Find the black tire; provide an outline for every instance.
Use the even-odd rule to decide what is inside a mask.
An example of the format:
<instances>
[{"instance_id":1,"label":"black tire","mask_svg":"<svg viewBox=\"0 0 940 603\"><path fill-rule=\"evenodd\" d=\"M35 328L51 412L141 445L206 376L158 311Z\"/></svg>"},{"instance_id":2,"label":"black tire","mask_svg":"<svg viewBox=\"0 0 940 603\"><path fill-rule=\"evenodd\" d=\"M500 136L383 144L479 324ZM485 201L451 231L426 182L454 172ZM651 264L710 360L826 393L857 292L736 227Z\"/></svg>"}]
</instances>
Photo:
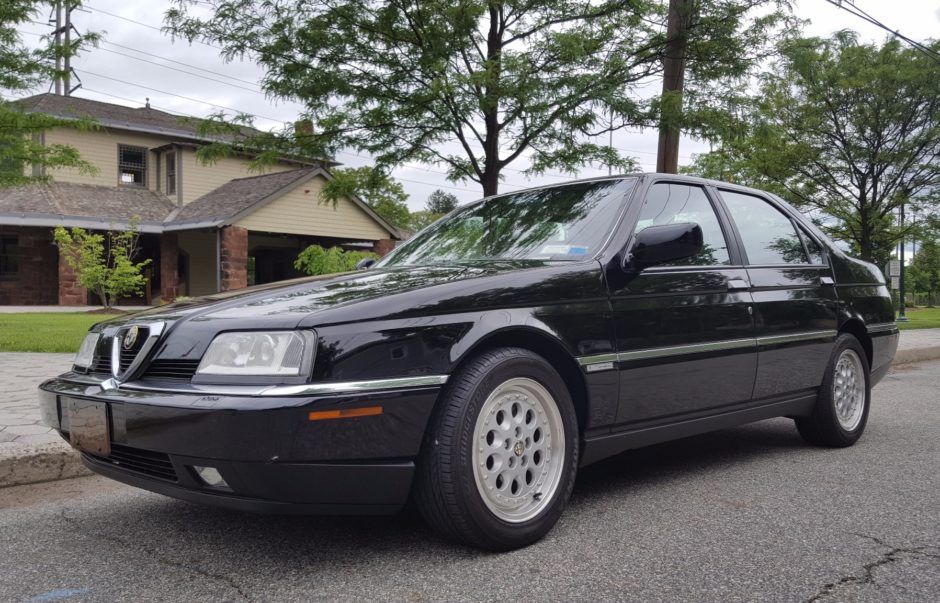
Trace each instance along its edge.
<instances>
[{"instance_id":1,"label":"black tire","mask_svg":"<svg viewBox=\"0 0 940 603\"><path fill-rule=\"evenodd\" d=\"M866 353L860 342L852 335L843 333L837 338L812 414L808 417L797 417L795 420L798 431L805 440L816 445L830 447L845 447L853 445L861 436L866 426L871 403L871 386L870 369ZM836 407L836 395L834 386L836 382L836 367L843 356L852 357L859 359L864 385L864 400L860 418L855 426L847 429L839 419Z\"/></svg>"},{"instance_id":2,"label":"black tire","mask_svg":"<svg viewBox=\"0 0 940 603\"><path fill-rule=\"evenodd\" d=\"M485 352L473 358L452 375L429 423L418 464L415 486L415 501L424 518L433 528L447 539L489 550L500 551L515 549L536 542L551 530L563 512L574 485L579 453L579 440L577 419L570 393L564 381L547 361L529 350L518 348L500 348ZM500 518L488 508L477 486L472 459L477 423L481 410L492 392L511 379L529 378L546 389L553 397L563 425L565 447L564 458L554 493L531 519L511 523Z\"/></svg>"}]
</instances>

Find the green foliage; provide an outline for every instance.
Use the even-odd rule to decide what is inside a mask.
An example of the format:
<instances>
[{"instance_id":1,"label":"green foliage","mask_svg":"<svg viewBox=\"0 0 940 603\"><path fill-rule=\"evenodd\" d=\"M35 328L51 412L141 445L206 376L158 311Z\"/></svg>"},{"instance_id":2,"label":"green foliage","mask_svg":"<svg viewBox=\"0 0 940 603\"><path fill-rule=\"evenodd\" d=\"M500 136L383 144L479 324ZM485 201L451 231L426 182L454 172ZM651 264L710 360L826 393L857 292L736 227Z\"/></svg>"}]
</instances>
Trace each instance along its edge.
<instances>
[{"instance_id":1,"label":"green foliage","mask_svg":"<svg viewBox=\"0 0 940 603\"><path fill-rule=\"evenodd\" d=\"M411 217L406 204L408 197L400 183L395 181L379 170L368 167L340 168L332 171L333 178L323 186L320 202L336 204L340 199L357 196L370 206L374 211L391 224L403 228L409 228Z\"/></svg>"},{"instance_id":2,"label":"green foliage","mask_svg":"<svg viewBox=\"0 0 940 603\"><path fill-rule=\"evenodd\" d=\"M0 186L12 186L45 179L44 172L46 168L71 167L82 173L96 173L96 167L81 159L74 148L66 145L40 145L38 135L50 128L64 126L86 129L94 126L89 120L64 120L45 115L23 113L15 104L0 96ZM98 36L92 33L72 41L69 46L49 44L41 48L31 49L23 44L19 32L23 25L41 17L40 12L47 8L46 3L35 0L3 0L0 4L0 90L19 91L27 90L57 75L55 61L57 57L76 56L84 45L97 44ZM74 7L81 6L79 1L69 0L68 4ZM34 167L39 170L37 175L24 171Z\"/></svg>"},{"instance_id":3,"label":"green foliage","mask_svg":"<svg viewBox=\"0 0 940 603\"><path fill-rule=\"evenodd\" d=\"M151 263L150 258L140 262L134 262L138 249L139 232L133 223L126 231L90 232L80 228L55 227L54 239L70 268L74 271L81 285L97 294L106 308L110 308L121 297L142 292L146 280L141 273L142 269Z\"/></svg>"},{"instance_id":4,"label":"green foliage","mask_svg":"<svg viewBox=\"0 0 940 603\"><path fill-rule=\"evenodd\" d=\"M922 243L906 273L907 280L912 291L925 294L940 294L940 243L931 239Z\"/></svg>"},{"instance_id":5,"label":"green foliage","mask_svg":"<svg viewBox=\"0 0 940 603\"><path fill-rule=\"evenodd\" d=\"M529 174L554 169L570 172L592 162L627 171L635 169L636 161L597 141L610 131L656 125L659 106L640 89L659 73L665 41L665 4L657 0L555 0L535 3L524 0L430 0L414 3L350 0L323 3L300 0L218 0L209 15L188 0L179 0L166 15L167 31L191 41L196 39L222 46L225 59L249 56L265 68L264 90L273 97L301 101L316 131L284 134L292 141L281 145L324 156L348 147L373 155L381 173L410 160L447 166L449 179L478 181L485 195L496 194L505 167L523 156L530 162ZM701 4L689 34L689 79L694 83L742 75L767 46L768 33L780 24L788 0L716 0Z\"/></svg>"},{"instance_id":6,"label":"green foliage","mask_svg":"<svg viewBox=\"0 0 940 603\"><path fill-rule=\"evenodd\" d=\"M432 214L444 215L452 211L458 206L458 199L454 194L437 189L430 195L426 204L426 210Z\"/></svg>"},{"instance_id":7,"label":"green foliage","mask_svg":"<svg viewBox=\"0 0 940 603\"><path fill-rule=\"evenodd\" d=\"M776 192L801 209L825 214L821 225L834 237L847 242L860 257L883 266L902 234L894 217L901 203L908 203L908 209L936 205L940 178L940 80L936 77L937 64L932 58L892 40L882 45L860 44L853 33L842 31L830 39L793 39L781 46L782 57L761 80L759 93L750 98L740 97L723 128L710 133L719 150L697 157L689 173L760 187Z\"/></svg>"},{"instance_id":8,"label":"green foliage","mask_svg":"<svg viewBox=\"0 0 940 603\"><path fill-rule=\"evenodd\" d=\"M296 269L310 275L320 275L346 272L354 270L358 262L366 258L379 259L375 253L358 251L346 251L338 247L324 248L318 245L311 245L302 251L294 263Z\"/></svg>"}]
</instances>

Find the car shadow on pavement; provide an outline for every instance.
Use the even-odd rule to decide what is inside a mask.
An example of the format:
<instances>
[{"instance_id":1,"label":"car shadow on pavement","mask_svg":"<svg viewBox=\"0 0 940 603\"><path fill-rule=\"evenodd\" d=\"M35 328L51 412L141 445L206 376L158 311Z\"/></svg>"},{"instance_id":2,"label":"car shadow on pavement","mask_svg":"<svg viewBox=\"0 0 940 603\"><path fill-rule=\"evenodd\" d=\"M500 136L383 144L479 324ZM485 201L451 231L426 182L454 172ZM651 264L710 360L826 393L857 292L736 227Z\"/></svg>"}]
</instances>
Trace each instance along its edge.
<instances>
[{"instance_id":1,"label":"car shadow on pavement","mask_svg":"<svg viewBox=\"0 0 940 603\"><path fill-rule=\"evenodd\" d=\"M427 563L438 563L442 558L457 559L488 554L443 542L425 524L412 508L393 516L292 516L258 515L189 503L147 493L139 493L135 504L101 513L83 513L70 519L72 526L87 534L111 534L106 538L132 546L157 549L186 543L196 548L233 553L249 545L255 554L274 559L287 559L299 568L310 563L327 562L334 564L348 558L363 562L363 554L371 560L412 550ZM615 500L643 495L668 480L691 478L714 469L791 453L794 449L806 447L789 420L775 420L720 431L626 452L585 468L580 472L568 514L576 514L581 506L617 504ZM131 536L135 532L146 534L150 544L141 545Z\"/></svg>"}]
</instances>

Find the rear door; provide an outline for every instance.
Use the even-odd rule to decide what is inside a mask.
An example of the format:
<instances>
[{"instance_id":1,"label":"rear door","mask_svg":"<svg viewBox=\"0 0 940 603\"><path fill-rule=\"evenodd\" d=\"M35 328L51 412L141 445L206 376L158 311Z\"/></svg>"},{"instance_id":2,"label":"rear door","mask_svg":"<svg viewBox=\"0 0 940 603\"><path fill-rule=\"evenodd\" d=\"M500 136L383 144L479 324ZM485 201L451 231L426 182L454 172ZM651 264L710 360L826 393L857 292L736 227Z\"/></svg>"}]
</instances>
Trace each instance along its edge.
<instances>
[{"instance_id":1,"label":"rear door","mask_svg":"<svg viewBox=\"0 0 940 603\"><path fill-rule=\"evenodd\" d=\"M768 197L720 188L719 193L730 215L743 249L755 310L755 325L758 347L758 365L753 397L756 404L769 399L815 388L821 384L824 370L828 362L837 328L837 301L832 272L823 246L782 207Z\"/></svg>"},{"instance_id":2,"label":"rear door","mask_svg":"<svg viewBox=\"0 0 940 603\"><path fill-rule=\"evenodd\" d=\"M611 298L616 330L621 399L617 423L625 424L705 412L724 406L745 405L750 400L756 369L756 355L747 276L727 226L719 217L712 198L705 187L684 182L659 181L649 186L633 231L637 232L649 226L692 221L702 226L705 246L698 256L672 265L649 268L617 285L611 285Z\"/></svg>"}]
</instances>

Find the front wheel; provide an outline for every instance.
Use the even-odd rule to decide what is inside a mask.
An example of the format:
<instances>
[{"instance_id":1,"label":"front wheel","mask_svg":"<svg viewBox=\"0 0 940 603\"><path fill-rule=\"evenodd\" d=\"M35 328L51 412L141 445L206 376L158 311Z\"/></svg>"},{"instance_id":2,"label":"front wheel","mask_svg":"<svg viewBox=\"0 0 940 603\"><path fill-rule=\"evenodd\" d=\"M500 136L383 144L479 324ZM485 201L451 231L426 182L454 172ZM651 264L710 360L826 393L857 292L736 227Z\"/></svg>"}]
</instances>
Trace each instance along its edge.
<instances>
[{"instance_id":1,"label":"front wheel","mask_svg":"<svg viewBox=\"0 0 940 603\"><path fill-rule=\"evenodd\" d=\"M871 400L870 370L865 352L859 341L852 335L842 334L837 339L817 401L811 416L796 419L796 425L802 437L810 443L832 447L846 447L855 443L861 436L866 426Z\"/></svg>"},{"instance_id":2,"label":"front wheel","mask_svg":"<svg viewBox=\"0 0 940 603\"><path fill-rule=\"evenodd\" d=\"M578 455L578 426L570 394L562 378L547 361L526 349L502 348L483 353L464 366L452 378L430 424L418 468L415 498L426 521L448 538L491 550L508 550L531 544L546 534L559 519L574 484Z\"/></svg>"}]
</instances>

